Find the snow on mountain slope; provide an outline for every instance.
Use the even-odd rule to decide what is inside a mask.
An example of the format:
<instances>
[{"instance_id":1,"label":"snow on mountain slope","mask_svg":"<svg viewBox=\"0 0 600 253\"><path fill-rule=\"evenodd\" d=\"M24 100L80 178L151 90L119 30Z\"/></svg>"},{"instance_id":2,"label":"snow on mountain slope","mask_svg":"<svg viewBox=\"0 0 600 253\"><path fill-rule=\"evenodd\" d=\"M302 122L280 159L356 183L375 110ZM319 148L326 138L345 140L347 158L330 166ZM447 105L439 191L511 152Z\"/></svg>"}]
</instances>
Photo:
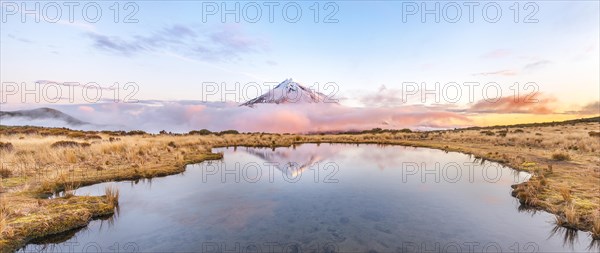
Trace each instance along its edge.
<instances>
[{"instance_id":1,"label":"snow on mountain slope","mask_svg":"<svg viewBox=\"0 0 600 253\"><path fill-rule=\"evenodd\" d=\"M252 107L256 104L263 103L272 103L276 104L289 103L321 103L327 101L328 98L323 94L319 92L316 92L305 87L294 81L290 78L277 85L277 86L266 93L258 97L241 104L241 106L247 106Z\"/></svg>"}]
</instances>

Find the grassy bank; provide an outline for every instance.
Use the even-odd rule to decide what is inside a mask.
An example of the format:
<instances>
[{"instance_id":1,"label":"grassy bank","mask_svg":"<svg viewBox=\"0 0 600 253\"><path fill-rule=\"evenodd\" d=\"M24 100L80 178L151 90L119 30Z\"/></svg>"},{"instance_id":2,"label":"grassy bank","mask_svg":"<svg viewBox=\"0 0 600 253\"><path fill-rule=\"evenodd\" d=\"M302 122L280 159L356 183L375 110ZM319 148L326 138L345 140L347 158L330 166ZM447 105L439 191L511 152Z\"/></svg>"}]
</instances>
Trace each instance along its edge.
<instances>
[{"instance_id":1,"label":"grassy bank","mask_svg":"<svg viewBox=\"0 0 600 253\"><path fill-rule=\"evenodd\" d=\"M36 238L62 232L83 226L96 217L111 215L118 204L113 193L98 197L68 195L60 198L44 199L48 195L61 190L72 190L82 186L107 181L132 180L169 175L182 172L186 164L195 163L210 159L219 159L221 155L211 153L212 147L233 146L256 146L267 147L288 146L303 143L371 143L427 147L471 154L478 158L498 162L519 170L531 172L533 176L528 182L514 186L513 195L525 205L555 214L557 225L590 231L594 238L600 239L600 158L597 154L600 150L600 123L596 120L560 124L528 125L429 132L389 131L378 130L360 133L302 135L282 134L237 134L233 132L218 134L204 132L186 135L151 135L138 132L87 132L58 129L23 127L0 127L1 182L0 247L2 251L11 251Z\"/></svg>"}]
</instances>

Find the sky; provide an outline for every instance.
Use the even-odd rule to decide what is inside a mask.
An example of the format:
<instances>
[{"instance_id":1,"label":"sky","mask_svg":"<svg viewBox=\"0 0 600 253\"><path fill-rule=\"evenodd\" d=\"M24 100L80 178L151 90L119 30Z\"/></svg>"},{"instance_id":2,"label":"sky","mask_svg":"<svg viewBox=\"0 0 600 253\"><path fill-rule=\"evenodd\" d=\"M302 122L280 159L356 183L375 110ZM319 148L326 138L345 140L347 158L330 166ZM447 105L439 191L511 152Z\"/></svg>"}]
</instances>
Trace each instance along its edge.
<instances>
[{"instance_id":1,"label":"sky","mask_svg":"<svg viewBox=\"0 0 600 253\"><path fill-rule=\"evenodd\" d=\"M238 128L250 131L309 131L379 127L429 129L560 120L600 115L600 7L598 1L486 2L455 2L349 1L245 2L157 1L119 2L111 1L81 2L72 6L65 2L1 1L2 15L0 34L0 78L2 82L2 110L10 110L52 107L97 124L140 126L152 131L164 128L180 131L201 128ZM250 110L235 105L260 95L287 78L335 98L339 103L316 108L312 105L274 106L267 105ZM26 89L39 95L22 95ZM255 121L251 127L245 123L249 120Z\"/></svg>"}]
</instances>

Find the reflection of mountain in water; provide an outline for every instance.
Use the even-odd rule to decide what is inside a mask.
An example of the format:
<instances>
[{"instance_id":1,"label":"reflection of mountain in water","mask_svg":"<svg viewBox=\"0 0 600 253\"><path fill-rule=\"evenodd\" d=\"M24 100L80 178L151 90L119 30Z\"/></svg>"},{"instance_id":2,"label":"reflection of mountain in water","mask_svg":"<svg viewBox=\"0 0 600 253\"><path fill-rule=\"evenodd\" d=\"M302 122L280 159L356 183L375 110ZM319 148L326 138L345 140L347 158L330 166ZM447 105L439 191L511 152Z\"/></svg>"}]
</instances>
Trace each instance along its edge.
<instances>
[{"instance_id":1,"label":"reflection of mountain in water","mask_svg":"<svg viewBox=\"0 0 600 253\"><path fill-rule=\"evenodd\" d=\"M322 150L311 148L304 149L300 146L294 150L287 148L282 149L254 148L247 148L243 151L260 158L271 164L285 174L291 177L295 177L308 169L318 169L314 166L319 166L318 163L334 155L338 151L335 149L328 149L336 151L332 152L317 152Z\"/></svg>"},{"instance_id":2,"label":"reflection of mountain in water","mask_svg":"<svg viewBox=\"0 0 600 253\"><path fill-rule=\"evenodd\" d=\"M285 174L291 177L295 177L324 159L315 154L310 154L309 156L298 159L293 160L289 158L289 153L280 151L273 151L270 149L249 149L245 151L250 154L254 155L274 165L274 166Z\"/></svg>"}]
</instances>

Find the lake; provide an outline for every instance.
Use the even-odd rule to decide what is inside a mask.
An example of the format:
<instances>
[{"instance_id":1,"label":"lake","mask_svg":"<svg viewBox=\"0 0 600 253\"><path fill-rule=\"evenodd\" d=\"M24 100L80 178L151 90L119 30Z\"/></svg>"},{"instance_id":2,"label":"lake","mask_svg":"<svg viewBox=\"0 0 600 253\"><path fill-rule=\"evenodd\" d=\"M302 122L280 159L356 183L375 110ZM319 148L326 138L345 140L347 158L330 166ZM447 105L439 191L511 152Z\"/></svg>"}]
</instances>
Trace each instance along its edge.
<instances>
[{"instance_id":1,"label":"lake","mask_svg":"<svg viewBox=\"0 0 600 253\"><path fill-rule=\"evenodd\" d=\"M304 144L288 148L217 148L213 152L224 152L224 159L187 166L185 173L150 180L104 183L77 189L76 195L102 195L106 186L116 186L120 189L119 211L113 218L92 221L88 227L26 245L22 252L64 252L72 249L78 252L190 252L486 252L543 252L588 251L590 237L587 233L557 229L552 223L554 216L544 212L537 212L521 206L511 195L511 185L527 180L529 174L512 170L496 163L478 160L469 155L432 149L397 146L334 144Z\"/></svg>"}]
</instances>

